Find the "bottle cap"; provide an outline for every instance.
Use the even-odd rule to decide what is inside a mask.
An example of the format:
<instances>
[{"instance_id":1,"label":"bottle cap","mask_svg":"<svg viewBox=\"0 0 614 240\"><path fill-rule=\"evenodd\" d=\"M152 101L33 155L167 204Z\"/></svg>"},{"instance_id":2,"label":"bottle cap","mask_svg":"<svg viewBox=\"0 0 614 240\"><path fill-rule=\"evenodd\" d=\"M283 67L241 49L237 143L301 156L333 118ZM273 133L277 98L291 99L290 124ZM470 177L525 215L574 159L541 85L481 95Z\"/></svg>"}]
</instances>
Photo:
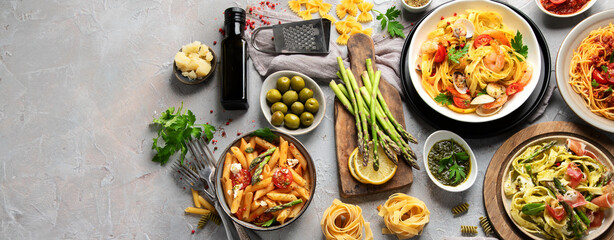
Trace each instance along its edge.
<instances>
[{"instance_id":1,"label":"bottle cap","mask_svg":"<svg viewBox=\"0 0 614 240\"><path fill-rule=\"evenodd\" d=\"M237 7L230 7L232 8L227 8L224 12L225 19L224 21L225 23L238 22L242 24L245 24L245 17L246 13L244 9Z\"/></svg>"}]
</instances>

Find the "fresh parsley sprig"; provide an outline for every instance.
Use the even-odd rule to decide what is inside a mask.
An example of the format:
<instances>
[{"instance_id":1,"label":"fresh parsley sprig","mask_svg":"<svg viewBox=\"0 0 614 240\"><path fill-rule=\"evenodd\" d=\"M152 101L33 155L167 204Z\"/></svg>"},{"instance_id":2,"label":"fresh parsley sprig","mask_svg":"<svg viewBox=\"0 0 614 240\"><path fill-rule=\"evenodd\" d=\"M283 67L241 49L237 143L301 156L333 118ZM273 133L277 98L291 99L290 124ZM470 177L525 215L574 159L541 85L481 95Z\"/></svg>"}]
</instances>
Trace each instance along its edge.
<instances>
[{"instance_id":1,"label":"fresh parsley sprig","mask_svg":"<svg viewBox=\"0 0 614 240\"><path fill-rule=\"evenodd\" d=\"M441 93L433 99L441 105L446 105L453 104L453 101L452 96L446 95L445 93Z\"/></svg>"},{"instance_id":2,"label":"fresh parsley sprig","mask_svg":"<svg viewBox=\"0 0 614 240\"><path fill-rule=\"evenodd\" d=\"M202 133L204 133L208 142L213 138L213 134L215 131L215 127L207 124L194 124L196 119L195 115L189 110L183 112L183 102L180 108L175 111L175 107L171 107L161 114L159 118L153 120L153 124L159 125L158 136L153 138L152 149L157 152L151 161L158 162L162 165L168 162L169 158L178 151L181 151L180 159L182 163L187 153L187 148L184 142L190 140L193 138L200 138ZM161 137L164 142L162 146L158 146L158 142Z\"/></svg>"},{"instance_id":3,"label":"fresh parsley sprig","mask_svg":"<svg viewBox=\"0 0 614 240\"><path fill-rule=\"evenodd\" d=\"M439 163L438 173L442 173L447 167L449 172L449 179L455 178L454 184L458 182L466 177L466 173L464 172L465 168L456 163L460 161L466 161L470 159L466 152L459 152L450 155L439 160L438 165Z\"/></svg>"},{"instance_id":4,"label":"fresh parsley sprig","mask_svg":"<svg viewBox=\"0 0 614 240\"><path fill-rule=\"evenodd\" d=\"M511 45L514 50L515 51L521 55L526 59L528 56L528 46L524 45L522 39L522 35L517 29L517 32L514 38L512 39L511 40ZM519 60L522 61L524 60L518 57Z\"/></svg>"},{"instance_id":5,"label":"fresh parsley sprig","mask_svg":"<svg viewBox=\"0 0 614 240\"><path fill-rule=\"evenodd\" d=\"M461 58L467 53L471 45L472 44L468 43L462 49L458 50L454 48L451 49L448 53L448 59L453 62L458 63L456 64L460 63L459 60Z\"/></svg>"},{"instance_id":6,"label":"fresh parsley sprig","mask_svg":"<svg viewBox=\"0 0 614 240\"><path fill-rule=\"evenodd\" d=\"M403 32L403 26L400 22L395 20L396 18L400 16L401 12L398 8L397 10L395 5L390 8L388 8L385 14L374 9L372 10L380 14L376 17L377 20L381 20L381 28L382 30L387 29L387 30L391 37L395 37L396 36L400 37L405 38L405 36Z\"/></svg>"}]
</instances>

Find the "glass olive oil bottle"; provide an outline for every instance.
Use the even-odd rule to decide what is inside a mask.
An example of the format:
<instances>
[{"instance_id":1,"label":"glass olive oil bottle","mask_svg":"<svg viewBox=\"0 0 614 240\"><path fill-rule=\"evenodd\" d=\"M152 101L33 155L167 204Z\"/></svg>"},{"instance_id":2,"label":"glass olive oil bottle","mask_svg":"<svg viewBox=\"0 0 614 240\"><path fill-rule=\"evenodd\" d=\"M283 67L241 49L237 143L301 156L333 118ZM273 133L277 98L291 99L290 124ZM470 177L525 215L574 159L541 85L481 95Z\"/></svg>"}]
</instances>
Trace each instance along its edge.
<instances>
[{"instance_id":1,"label":"glass olive oil bottle","mask_svg":"<svg viewBox=\"0 0 614 240\"><path fill-rule=\"evenodd\" d=\"M221 84L222 96L221 102L223 107L228 110L233 110L248 109L247 76L247 43L243 37L245 25L245 10L237 7L233 7L225 10L224 15L224 25L226 37L221 43L222 53L222 80Z\"/></svg>"}]
</instances>

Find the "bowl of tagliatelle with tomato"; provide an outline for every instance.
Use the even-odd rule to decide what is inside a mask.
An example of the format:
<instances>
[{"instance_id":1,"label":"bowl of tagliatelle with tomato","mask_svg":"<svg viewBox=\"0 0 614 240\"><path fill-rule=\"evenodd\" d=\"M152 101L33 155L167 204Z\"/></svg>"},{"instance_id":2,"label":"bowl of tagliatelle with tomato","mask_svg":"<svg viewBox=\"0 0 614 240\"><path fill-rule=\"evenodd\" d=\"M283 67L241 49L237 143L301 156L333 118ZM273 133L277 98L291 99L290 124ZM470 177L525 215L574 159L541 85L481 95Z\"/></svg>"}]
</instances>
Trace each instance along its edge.
<instances>
[{"instance_id":1,"label":"bowl of tagliatelle with tomato","mask_svg":"<svg viewBox=\"0 0 614 240\"><path fill-rule=\"evenodd\" d=\"M291 224L303 214L310 203L315 190L316 178L314 162L304 146L292 136L265 128L261 128L233 141L220 157L215 173L216 195L225 213L235 222L247 228L254 230L276 230Z\"/></svg>"},{"instance_id":2,"label":"bowl of tagliatelle with tomato","mask_svg":"<svg viewBox=\"0 0 614 240\"><path fill-rule=\"evenodd\" d=\"M506 6L497 2L473 0L460 0L447 3L436 9L422 20L417 27L415 36L410 43L408 66L412 82L420 97L432 108L444 116L463 122L487 122L506 116L522 105L529 97L539 82L539 73L542 67L541 51L534 32L525 19Z\"/></svg>"}]
</instances>

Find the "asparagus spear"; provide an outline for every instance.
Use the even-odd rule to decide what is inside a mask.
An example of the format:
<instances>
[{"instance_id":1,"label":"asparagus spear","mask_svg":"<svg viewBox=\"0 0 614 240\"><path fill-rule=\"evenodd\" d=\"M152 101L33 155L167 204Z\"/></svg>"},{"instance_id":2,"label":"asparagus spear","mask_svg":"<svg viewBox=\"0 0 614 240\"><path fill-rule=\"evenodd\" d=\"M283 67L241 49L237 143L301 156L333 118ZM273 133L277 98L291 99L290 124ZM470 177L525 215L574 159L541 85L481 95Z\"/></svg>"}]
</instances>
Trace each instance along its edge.
<instances>
[{"instance_id":1,"label":"asparagus spear","mask_svg":"<svg viewBox=\"0 0 614 240\"><path fill-rule=\"evenodd\" d=\"M264 167L268 162L270 160L271 156L269 155L270 156L266 156L263 161L260 162L253 175L252 178L251 184L253 185L259 182L260 180L260 176L262 172Z\"/></svg>"},{"instance_id":2,"label":"asparagus spear","mask_svg":"<svg viewBox=\"0 0 614 240\"><path fill-rule=\"evenodd\" d=\"M535 157L541 154L553 146L557 143L555 139L544 146L534 152L526 159L521 162L522 163L524 163L531 160Z\"/></svg>"},{"instance_id":3,"label":"asparagus spear","mask_svg":"<svg viewBox=\"0 0 614 240\"><path fill-rule=\"evenodd\" d=\"M361 75L363 82L364 87L370 92L373 90L371 81L375 80L374 79L373 77L372 79L366 71L361 74Z\"/></svg>"},{"instance_id":4,"label":"asparagus spear","mask_svg":"<svg viewBox=\"0 0 614 240\"><path fill-rule=\"evenodd\" d=\"M563 206L566 212L569 219L569 223L573 232L576 237L580 238L582 235L582 233L586 231L587 227L575 211L564 201L558 202ZM555 178L553 182L544 182L545 186L551 191L558 197L565 193L566 190L561 186L559 187L556 182L559 179Z\"/></svg>"},{"instance_id":5,"label":"asparagus spear","mask_svg":"<svg viewBox=\"0 0 614 240\"><path fill-rule=\"evenodd\" d=\"M366 110L364 101L359 91L358 85L352 72L348 68L347 74L352 86L352 90L348 89L350 92L354 91L358 105L358 113L362 122L362 126L363 126L362 130L364 139L362 143L365 151L363 153L363 166L367 165L369 158L368 153L369 155L369 145L368 147L369 139L369 132L367 128L367 119L365 114Z\"/></svg>"},{"instance_id":6,"label":"asparagus spear","mask_svg":"<svg viewBox=\"0 0 614 240\"><path fill-rule=\"evenodd\" d=\"M370 112L372 125L373 153L374 157L373 158L373 167L376 172L379 168L378 149L377 147L378 145L377 131L378 125L374 123L376 123L376 115L375 117L376 104L372 104L370 110ZM375 78L373 81L373 86L372 84L373 89L371 98L373 103L375 101L378 90L379 83L380 77L381 72L378 71L375 76Z\"/></svg>"},{"instance_id":7,"label":"asparagus spear","mask_svg":"<svg viewBox=\"0 0 614 240\"><path fill-rule=\"evenodd\" d=\"M298 204L302 203L303 201L302 199L298 199L284 204L283 204L275 206L265 210L264 212L267 213L282 210L286 208L291 207Z\"/></svg>"},{"instance_id":8,"label":"asparagus spear","mask_svg":"<svg viewBox=\"0 0 614 240\"><path fill-rule=\"evenodd\" d=\"M343 92L334 81L330 80L332 81L328 84L333 91L337 97L340 101L346 108L351 114L354 114L354 111L348 99L346 98L344 93Z\"/></svg>"},{"instance_id":9,"label":"asparagus spear","mask_svg":"<svg viewBox=\"0 0 614 240\"><path fill-rule=\"evenodd\" d=\"M375 75L373 71L374 71L372 64L372 60L369 58L367 58L366 61L366 66L369 78L372 79L376 78L375 77Z\"/></svg>"},{"instance_id":10,"label":"asparagus spear","mask_svg":"<svg viewBox=\"0 0 614 240\"><path fill-rule=\"evenodd\" d=\"M345 89L345 85L341 84L337 84L338 87L344 95L345 97L346 95L346 99L348 97L348 93L346 87Z\"/></svg>"},{"instance_id":11,"label":"asparagus spear","mask_svg":"<svg viewBox=\"0 0 614 240\"><path fill-rule=\"evenodd\" d=\"M274 152L277 148L276 147L269 149L262 153L251 161L249 168L249 171L253 170L258 164L262 162L263 158L274 153Z\"/></svg>"},{"instance_id":12,"label":"asparagus spear","mask_svg":"<svg viewBox=\"0 0 614 240\"><path fill-rule=\"evenodd\" d=\"M345 68L341 57L337 57L337 60L340 71L339 71L348 91L348 94L354 110L355 108L354 114L357 133L358 145L359 151L365 156L367 153L364 151L366 150L363 143L364 140L362 131L361 120L358 112L360 112L354 91L352 91L353 88ZM368 126L364 126L365 128Z\"/></svg>"}]
</instances>

